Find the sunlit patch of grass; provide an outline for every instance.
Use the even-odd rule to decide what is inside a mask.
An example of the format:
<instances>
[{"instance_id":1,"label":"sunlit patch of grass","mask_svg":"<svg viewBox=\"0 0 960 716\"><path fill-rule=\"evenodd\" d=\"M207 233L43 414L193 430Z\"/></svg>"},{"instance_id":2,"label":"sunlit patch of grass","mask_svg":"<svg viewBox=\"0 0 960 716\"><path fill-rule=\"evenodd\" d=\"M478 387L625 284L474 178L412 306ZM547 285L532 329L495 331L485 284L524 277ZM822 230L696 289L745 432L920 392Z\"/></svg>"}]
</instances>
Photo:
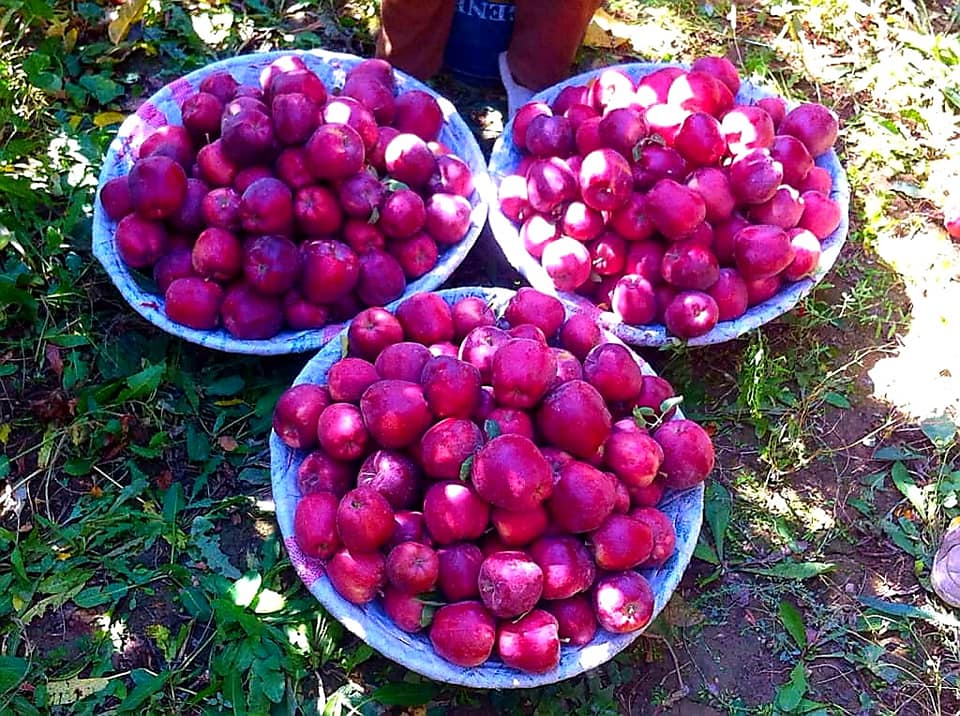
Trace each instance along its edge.
<instances>
[{"instance_id":1,"label":"sunlit patch of grass","mask_svg":"<svg viewBox=\"0 0 960 716\"><path fill-rule=\"evenodd\" d=\"M585 44L591 47L604 50L617 50L622 49L642 59L652 61L678 61L684 59L694 28L693 17L677 4L655 5L636 3L609 3L609 13L602 9L598 11L587 31Z\"/></svg>"},{"instance_id":2,"label":"sunlit patch of grass","mask_svg":"<svg viewBox=\"0 0 960 716\"><path fill-rule=\"evenodd\" d=\"M787 481L773 479L747 467L736 471L731 483L735 493L735 502L739 519L733 530L734 549L754 559L778 550L782 554L796 553L808 559L825 543L835 535L838 528L837 516L829 499L815 486L807 486L800 492ZM812 551L809 545L817 545Z\"/></svg>"}]
</instances>

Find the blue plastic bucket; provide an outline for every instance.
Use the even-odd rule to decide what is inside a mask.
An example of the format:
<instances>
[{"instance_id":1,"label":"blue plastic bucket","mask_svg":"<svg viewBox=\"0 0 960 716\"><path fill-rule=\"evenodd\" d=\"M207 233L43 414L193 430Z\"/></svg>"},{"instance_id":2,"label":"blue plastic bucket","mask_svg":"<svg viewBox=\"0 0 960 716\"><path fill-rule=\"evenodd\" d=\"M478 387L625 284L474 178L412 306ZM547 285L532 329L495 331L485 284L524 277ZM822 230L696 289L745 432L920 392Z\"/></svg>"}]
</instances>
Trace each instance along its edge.
<instances>
[{"instance_id":1,"label":"blue plastic bucket","mask_svg":"<svg viewBox=\"0 0 960 716\"><path fill-rule=\"evenodd\" d=\"M514 23L515 11L513 0L457 0L449 38L445 51L445 66L455 76L470 84L491 85L499 82L498 55L508 48Z\"/></svg>"}]
</instances>

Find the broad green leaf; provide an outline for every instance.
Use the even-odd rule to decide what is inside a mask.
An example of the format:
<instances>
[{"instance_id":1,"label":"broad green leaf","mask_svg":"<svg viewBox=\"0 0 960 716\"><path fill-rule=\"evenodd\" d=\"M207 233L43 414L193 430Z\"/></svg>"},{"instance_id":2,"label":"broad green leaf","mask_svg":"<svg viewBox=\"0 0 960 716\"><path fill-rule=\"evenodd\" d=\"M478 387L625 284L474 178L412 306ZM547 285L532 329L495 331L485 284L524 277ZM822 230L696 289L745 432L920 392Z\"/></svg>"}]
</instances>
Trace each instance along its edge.
<instances>
[{"instance_id":1,"label":"broad green leaf","mask_svg":"<svg viewBox=\"0 0 960 716\"><path fill-rule=\"evenodd\" d=\"M34 191L31 187L29 181L4 175L0 175L0 192L11 197L15 197L23 201L27 207L34 208L36 204L36 195ZM4 248L7 242L0 238L0 248Z\"/></svg>"},{"instance_id":2,"label":"broad green leaf","mask_svg":"<svg viewBox=\"0 0 960 716\"><path fill-rule=\"evenodd\" d=\"M29 667L28 660L14 656L0 655L0 694L4 693L16 687L25 677Z\"/></svg>"},{"instance_id":3,"label":"broad green leaf","mask_svg":"<svg viewBox=\"0 0 960 716\"><path fill-rule=\"evenodd\" d=\"M200 515L195 517L191 527L191 544L199 552L198 556L206 562L209 568L228 578L237 579L241 577L241 572L231 564L228 557L220 550L219 536L214 530L214 524L206 517Z\"/></svg>"},{"instance_id":4,"label":"broad green leaf","mask_svg":"<svg viewBox=\"0 0 960 716\"><path fill-rule=\"evenodd\" d=\"M906 497L923 520L927 518L927 502L923 490L916 484L903 463L898 461L893 466L891 470L891 477L895 486Z\"/></svg>"},{"instance_id":5,"label":"broad green leaf","mask_svg":"<svg viewBox=\"0 0 960 716\"><path fill-rule=\"evenodd\" d=\"M436 686L428 682L415 683L395 682L376 688L371 697L380 704L390 706L420 706L429 702L435 697L437 690Z\"/></svg>"},{"instance_id":6,"label":"broad green leaf","mask_svg":"<svg viewBox=\"0 0 960 716\"><path fill-rule=\"evenodd\" d=\"M743 568L742 571L763 576L782 579L804 580L832 571L835 567L834 563L811 562L781 562L769 568Z\"/></svg>"},{"instance_id":7,"label":"broad green leaf","mask_svg":"<svg viewBox=\"0 0 960 716\"><path fill-rule=\"evenodd\" d=\"M118 400L124 401L151 395L159 387L167 368L165 361L155 364L149 365L137 373L128 377L126 381L127 388L120 393Z\"/></svg>"},{"instance_id":8,"label":"broad green leaf","mask_svg":"<svg viewBox=\"0 0 960 716\"><path fill-rule=\"evenodd\" d=\"M203 462L210 456L210 444L208 436L202 431L197 429L195 424L191 423L187 425L186 434L186 443L188 459L192 462Z\"/></svg>"},{"instance_id":9,"label":"broad green leaf","mask_svg":"<svg viewBox=\"0 0 960 716\"><path fill-rule=\"evenodd\" d=\"M945 417L940 417L927 419L921 422L920 427L923 433L937 449L946 449L954 441L957 431L957 426L953 421Z\"/></svg>"},{"instance_id":10,"label":"broad green leaf","mask_svg":"<svg viewBox=\"0 0 960 716\"><path fill-rule=\"evenodd\" d=\"M871 491L883 488L887 472L884 470L880 470L863 476L859 478L859 482Z\"/></svg>"},{"instance_id":11,"label":"broad green leaf","mask_svg":"<svg viewBox=\"0 0 960 716\"><path fill-rule=\"evenodd\" d=\"M206 394L210 396L232 396L242 391L245 386L245 381L240 375L231 375L219 379L204 387L203 389Z\"/></svg>"},{"instance_id":12,"label":"broad green leaf","mask_svg":"<svg viewBox=\"0 0 960 716\"><path fill-rule=\"evenodd\" d=\"M25 696L17 695L13 695L8 705L12 713L18 716L44 716L50 712L47 709L43 714L37 709L31 701L38 698L32 695L29 699ZM35 692L35 694L41 693L44 687L42 684Z\"/></svg>"},{"instance_id":13,"label":"broad green leaf","mask_svg":"<svg viewBox=\"0 0 960 716\"><path fill-rule=\"evenodd\" d=\"M110 684L110 680L106 678L72 678L64 680L52 681L47 682L47 692L50 704L54 706L71 704L101 691Z\"/></svg>"},{"instance_id":14,"label":"broad green leaf","mask_svg":"<svg viewBox=\"0 0 960 716\"><path fill-rule=\"evenodd\" d=\"M865 516L872 517L874 513L873 507L871 505L861 498L849 498L846 503L855 509Z\"/></svg>"},{"instance_id":15,"label":"broad green leaf","mask_svg":"<svg viewBox=\"0 0 960 716\"><path fill-rule=\"evenodd\" d=\"M374 654L374 650L368 645L364 643L359 645L351 652L345 654L342 665L346 671L350 671L371 658Z\"/></svg>"},{"instance_id":16,"label":"broad green leaf","mask_svg":"<svg viewBox=\"0 0 960 716\"><path fill-rule=\"evenodd\" d=\"M37 586L38 592L49 594L57 594L78 585L82 586L95 574L95 570L91 569L65 569L64 571L53 574L41 580Z\"/></svg>"},{"instance_id":17,"label":"broad green leaf","mask_svg":"<svg viewBox=\"0 0 960 716\"><path fill-rule=\"evenodd\" d=\"M851 404L847 397L839 393L830 391L824 395L824 401L830 405L837 408L846 409L850 408Z\"/></svg>"},{"instance_id":18,"label":"broad green leaf","mask_svg":"<svg viewBox=\"0 0 960 716\"><path fill-rule=\"evenodd\" d=\"M53 594L31 605L20 617L25 624L28 624L37 618L41 617L50 609L58 609L75 596L83 589L83 584L78 584L73 587L65 591Z\"/></svg>"},{"instance_id":19,"label":"broad green leaf","mask_svg":"<svg viewBox=\"0 0 960 716\"><path fill-rule=\"evenodd\" d=\"M10 554L10 563L16 575L26 583L28 580L28 576L26 572L22 553L19 545L12 550Z\"/></svg>"},{"instance_id":20,"label":"broad green leaf","mask_svg":"<svg viewBox=\"0 0 960 716\"><path fill-rule=\"evenodd\" d=\"M947 494L951 492L960 492L960 470L957 470L942 476L938 485L938 491L942 494Z\"/></svg>"},{"instance_id":21,"label":"broad green leaf","mask_svg":"<svg viewBox=\"0 0 960 716\"><path fill-rule=\"evenodd\" d=\"M798 714L803 714L807 716L830 716L829 705L824 703L816 702L806 699L802 699L795 711Z\"/></svg>"},{"instance_id":22,"label":"broad green leaf","mask_svg":"<svg viewBox=\"0 0 960 716\"><path fill-rule=\"evenodd\" d=\"M923 548L904 526L906 524L913 524L901 517L896 523L889 520L881 520L881 528L894 544L908 554L917 558L922 558L925 553Z\"/></svg>"},{"instance_id":23,"label":"broad green leaf","mask_svg":"<svg viewBox=\"0 0 960 716\"><path fill-rule=\"evenodd\" d=\"M45 336L45 339L57 346L67 348L90 345L90 341L86 336L75 334L56 334Z\"/></svg>"},{"instance_id":24,"label":"broad green leaf","mask_svg":"<svg viewBox=\"0 0 960 716\"><path fill-rule=\"evenodd\" d=\"M177 516L186 506L186 502L182 485L178 483L173 483L166 491L164 495L162 513L164 521L170 524L175 524Z\"/></svg>"},{"instance_id":25,"label":"broad green leaf","mask_svg":"<svg viewBox=\"0 0 960 716\"><path fill-rule=\"evenodd\" d=\"M211 612L209 603L201 590L197 588L190 587L180 591L179 595L181 603L186 611L192 616L198 619L204 620L210 618Z\"/></svg>"},{"instance_id":26,"label":"broad green leaf","mask_svg":"<svg viewBox=\"0 0 960 716\"><path fill-rule=\"evenodd\" d=\"M845 653L844 658L852 663L861 665L891 685L896 682L903 676L903 672L894 666L885 659L887 652L883 645L872 643L868 643L861 648L858 653L851 655Z\"/></svg>"},{"instance_id":27,"label":"broad green leaf","mask_svg":"<svg viewBox=\"0 0 960 716\"><path fill-rule=\"evenodd\" d=\"M233 709L233 713L237 716L242 716L246 714L245 701L245 696L243 686L243 675L239 670L235 669L229 671L225 676L223 690L224 695Z\"/></svg>"},{"instance_id":28,"label":"broad green leaf","mask_svg":"<svg viewBox=\"0 0 960 716\"><path fill-rule=\"evenodd\" d=\"M784 600L779 603L779 616L786 630L800 649L805 650L807 645L806 632L802 615L798 608L790 602Z\"/></svg>"},{"instance_id":29,"label":"broad green leaf","mask_svg":"<svg viewBox=\"0 0 960 716\"><path fill-rule=\"evenodd\" d=\"M921 619L937 625L960 628L960 620L951 614L924 607L886 601L878 598L867 596L861 596L857 599L868 608L880 613L891 616Z\"/></svg>"},{"instance_id":30,"label":"broad green leaf","mask_svg":"<svg viewBox=\"0 0 960 716\"><path fill-rule=\"evenodd\" d=\"M795 666L790 673L790 680L778 689L776 697L776 705L785 712L794 712L800 704L808 688L804 665L803 661L799 661Z\"/></svg>"},{"instance_id":31,"label":"broad green leaf","mask_svg":"<svg viewBox=\"0 0 960 716\"><path fill-rule=\"evenodd\" d=\"M127 594L128 588L126 584L118 583L114 583L100 587L91 587L84 589L75 595L73 602L78 606L82 608L89 608L115 602Z\"/></svg>"},{"instance_id":32,"label":"broad green leaf","mask_svg":"<svg viewBox=\"0 0 960 716\"><path fill-rule=\"evenodd\" d=\"M5 277L0 276L0 305L7 307L18 306L25 308L30 317L35 317L37 310L37 300L28 292L16 287L10 280Z\"/></svg>"},{"instance_id":33,"label":"broad green leaf","mask_svg":"<svg viewBox=\"0 0 960 716\"><path fill-rule=\"evenodd\" d=\"M923 458L923 454L906 447L892 446L884 446L876 450L873 454L873 459L880 461L888 461L911 460Z\"/></svg>"},{"instance_id":34,"label":"broad green leaf","mask_svg":"<svg viewBox=\"0 0 960 716\"><path fill-rule=\"evenodd\" d=\"M276 659L267 659L265 660L261 658L253 662L251 671L258 677L260 683L260 687L264 695L273 703L278 703L283 697L286 684L283 672L281 671L279 663Z\"/></svg>"},{"instance_id":35,"label":"broad green leaf","mask_svg":"<svg viewBox=\"0 0 960 716\"><path fill-rule=\"evenodd\" d=\"M64 463L63 468L64 472L74 477L89 475L94 464L94 460L89 458L73 458Z\"/></svg>"},{"instance_id":36,"label":"broad green leaf","mask_svg":"<svg viewBox=\"0 0 960 716\"><path fill-rule=\"evenodd\" d=\"M502 431L498 422L491 419L487 419L484 422L483 430L487 435L489 440L492 440L502 434Z\"/></svg>"},{"instance_id":37,"label":"broad green leaf","mask_svg":"<svg viewBox=\"0 0 960 716\"><path fill-rule=\"evenodd\" d=\"M777 534L782 538L789 549L794 552L801 552L802 548L799 546L788 521L784 516L780 515L773 519L773 526Z\"/></svg>"},{"instance_id":38,"label":"broad green leaf","mask_svg":"<svg viewBox=\"0 0 960 716\"><path fill-rule=\"evenodd\" d=\"M5 3L5 5L21 6L27 15L37 18L51 19L53 16L53 7L50 3L43 0L25 0L24 2L12 3Z\"/></svg>"},{"instance_id":39,"label":"broad green leaf","mask_svg":"<svg viewBox=\"0 0 960 716\"><path fill-rule=\"evenodd\" d=\"M135 711L155 694L162 689L175 672L171 671L165 671L153 676L144 669L136 669L133 674L139 672L138 677L133 677L135 682L139 681L135 687L119 705L119 711L124 712Z\"/></svg>"},{"instance_id":40,"label":"broad green leaf","mask_svg":"<svg viewBox=\"0 0 960 716\"><path fill-rule=\"evenodd\" d=\"M131 478L131 482L120 491L114 503L111 508L111 512L115 511L126 502L130 499L143 493L149 486L149 480L146 475L133 461L128 461L127 466L130 472Z\"/></svg>"},{"instance_id":41,"label":"broad green leaf","mask_svg":"<svg viewBox=\"0 0 960 716\"><path fill-rule=\"evenodd\" d=\"M248 607L253 601L262 584L262 578L260 574L255 572L248 572L234 582L227 594L234 604L241 607Z\"/></svg>"},{"instance_id":42,"label":"broad green leaf","mask_svg":"<svg viewBox=\"0 0 960 716\"><path fill-rule=\"evenodd\" d=\"M725 535L729 525L732 507L732 498L727 488L718 482L710 481L706 489L704 515L712 534L717 556L722 563L724 556L724 549Z\"/></svg>"},{"instance_id":43,"label":"broad green leaf","mask_svg":"<svg viewBox=\"0 0 960 716\"><path fill-rule=\"evenodd\" d=\"M78 84L93 96L102 105L106 105L121 96L124 91L124 87L118 83L101 74L88 74L79 79Z\"/></svg>"},{"instance_id":44,"label":"broad green leaf","mask_svg":"<svg viewBox=\"0 0 960 716\"><path fill-rule=\"evenodd\" d=\"M695 547L693 554L694 557L710 564L716 565L720 565L720 561L712 546L701 538Z\"/></svg>"}]
</instances>

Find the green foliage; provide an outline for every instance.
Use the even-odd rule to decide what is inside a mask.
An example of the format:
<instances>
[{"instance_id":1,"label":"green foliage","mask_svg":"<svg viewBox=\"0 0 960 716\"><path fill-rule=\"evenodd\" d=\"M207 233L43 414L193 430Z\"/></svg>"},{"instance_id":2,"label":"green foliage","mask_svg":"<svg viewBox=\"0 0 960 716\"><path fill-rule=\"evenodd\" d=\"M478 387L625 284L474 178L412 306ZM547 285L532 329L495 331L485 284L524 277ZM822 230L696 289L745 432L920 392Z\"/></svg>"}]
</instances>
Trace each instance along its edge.
<instances>
[{"instance_id":1,"label":"green foliage","mask_svg":"<svg viewBox=\"0 0 960 716\"><path fill-rule=\"evenodd\" d=\"M717 623L754 634L778 674L765 705L755 693L673 684L671 673L651 685L646 658L666 658L656 634L584 676L540 689L486 693L437 685L386 662L326 614L301 584L286 558L270 507L266 447L272 404L303 363L299 358L255 360L209 353L152 331L123 303L90 254L91 210L101 159L122 118L160 84L218 58L261 49L327 47L370 54L379 3L183 2L53 2L18 0L5 3L0 28L0 505L0 712L17 714L186 713L363 714L423 706L430 715L452 709L549 714L615 714L695 697L734 713L827 713L831 695L820 660L857 672L850 710L893 714L906 695L936 713L958 687L939 666L956 659L956 617L929 593L930 562L946 523L960 514L960 483L955 426L946 415L892 438L893 422L870 428L869 443L837 435L847 418L879 410L863 393L864 366L907 328L909 283L882 248L931 228L958 159L959 51L955 32L926 7L802 2L778 6L623 1L605 4L627 35L627 52L644 39L650 61L721 53L738 58L746 76L794 99L817 97L842 115L841 153L853 187L852 231L836 269L793 314L713 352L683 347L649 359L682 390L686 414L715 427L721 465L707 489L705 524L685 591L697 620L673 610L664 617L671 651L705 646L700 636ZM901 590L895 595L847 594L846 583L860 585L859 570ZM834 470L842 491L816 490L806 472ZM608 46L600 58L584 50L584 63L622 59ZM882 563L857 552L869 548L887 551ZM637 419L659 421L656 411L640 411Z\"/></svg>"}]
</instances>

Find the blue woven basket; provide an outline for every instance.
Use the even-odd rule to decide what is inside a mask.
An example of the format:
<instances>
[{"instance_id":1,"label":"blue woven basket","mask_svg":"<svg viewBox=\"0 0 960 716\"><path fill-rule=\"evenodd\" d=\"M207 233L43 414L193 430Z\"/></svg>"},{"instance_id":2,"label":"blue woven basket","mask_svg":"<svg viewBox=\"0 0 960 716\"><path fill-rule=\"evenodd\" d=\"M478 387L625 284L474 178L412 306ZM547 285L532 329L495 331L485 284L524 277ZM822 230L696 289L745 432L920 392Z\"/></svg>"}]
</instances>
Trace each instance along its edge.
<instances>
[{"instance_id":1,"label":"blue woven basket","mask_svg":"<svg viewBox=\"0 0 960 716\"><path fill-rule=\"evenodd\" d=\"M210 64L167 85L152 96L133 114L124 121L107 151L99 178L100 187L110 179L127 174L135 161L137 147L157 128L169 124L181 124L180 104L197 91L201 80L214 72L227 71L241 84L259 85L260 71L279 57L296 54L321 78L330 90L342 86L348 70L362 59L348 54L314 50L273 52L245 55ZM144 289L118 255L115 240L116 223L107 218L97 192L92 232L93 252L128 303L145 319L167 332L194 343L226 352L259 355L276 355L316 350L339 332L345 324L332 324L321 329L283 332L268 340L240 340L221 329L210 331L195 330L171 321L163 311L163 298ZM412 77L395 69L398 90L420 89L429 93L439 101L445 120L439 139L471 167L476 189L470 200L473 207L470 226L464 240L441 253L437 265L428 273L407 285L403 297L434 289L443 283L463 261L476 241L486 221L490 183L483 154L469 128L449 101Z\"/></svg>"},{"instance_id":2,"label":"blue woven basket","mask_svg":"<svg viewBox=\"0 0 960 716\"><path fill-rule=\"evenodd\" d=\"M830 150L816 159L816 164L828 170L834 182L830 196L841 208L841 223L831 235L821 242L822 253L816 270L812 276L787 285L772 298L748 309L746 313L735 320L721 322L707 334L685 341L690 345L709 345L731 340L765 324L790 310L820 282L833 266L847 237L850 191L846 175L835 152ZM494 195L491 201L489 215L491 230L507 261L523 275L531 285L539 290L576 303L584 310L594 313L598 321L626 343L641 346L658 346L683 342L668 333L662 324L636 325L624 324L614 312L601 312L588 299L575 293L559 292L538 260L527 252L519 235L519 227L503 214ZM636 81L653 71L668 66L689 67L654 63L630 63L584 73L552 86L533 97L533 101L553 102L563 88L586 84L606 69L619 69ZM489 164L489 173L495 189L504 177L514 173L523 156L513 143L512 120L494 146ZM744 81L735 99L740 104L750 104L761 98L776 96L770 92Z\"/></svg>"},{"instance_id":3,"label":"blue woven basket","mask_svg":"<svg viewBox=\"0 0 960 716\"><path fill-rule=\"evenodd\" d=\"M294 537L294 515L300 496L296 473L306 453L289 449L273 431L270 438L272 488L278 522L294 567L304 583L329 613L359 638L385 656L409 669L435 680L469 687L491 689L526 688L545 685L573 677L608 661L634 641L643 631L617 635L599 628L594 639L583 647L562 646L560 666L548 673L528 674L506 666L494 658L477 668L463 668L446 661L436 654L425 633L411 634L396 628L377 601L360 606L348 602L335 591L325 575L322 561L305 556L300 550ZM653 619L665 607L690 562L702 524L704 489L703 484L684 490L667 492L658 507L672 519L677 537L676 550L666 564L657 569L639 570L650 583L655 596ZM325 384L329 368L341 358L341 340L333 340L306 364L293 383ZM496 314L500 314L514 293L510 290L471 287L445 290L437 292L450 305L465 297L476 296L488 301ZM652 375L653 371L643 359L634 355L645 374ZM388 306L392 312L402 300ZM614 336L607 334L607 340L619 342ZM578 309L568 305L568 315ZM679 409L673 419L683 418Z\"/></svg>"}]
</instances>

